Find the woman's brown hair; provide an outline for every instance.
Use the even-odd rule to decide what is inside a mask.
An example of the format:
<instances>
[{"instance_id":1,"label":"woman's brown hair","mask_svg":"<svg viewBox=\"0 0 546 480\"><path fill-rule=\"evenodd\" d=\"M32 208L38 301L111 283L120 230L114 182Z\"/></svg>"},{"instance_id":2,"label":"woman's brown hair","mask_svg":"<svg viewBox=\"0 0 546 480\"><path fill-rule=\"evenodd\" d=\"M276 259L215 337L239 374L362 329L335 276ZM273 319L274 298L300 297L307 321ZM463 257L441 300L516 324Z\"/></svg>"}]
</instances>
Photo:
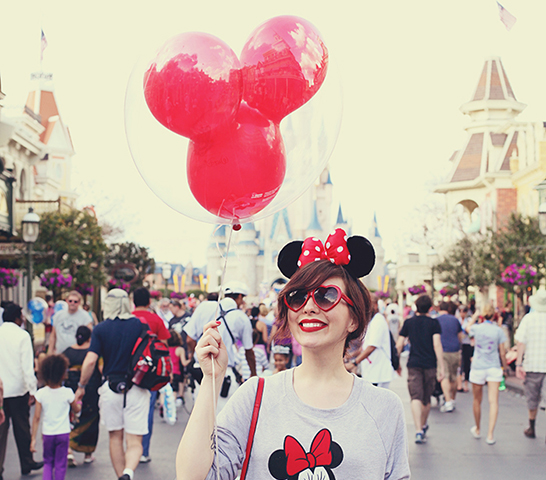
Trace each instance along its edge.
<instances>
[{"instance_id":1,"label":"woman's brown hair","mask_svg":"<svg viewBox=\"0 0 546 480\"><path fill-rule=\"evenodd\" d=\"M362 338L365 332L371 317L372 303L369 291L361 281L351 276L342 266L336 265L328 260L320 260L306 265L297 271L279 294L278 301L278 317L277 322L278 330L274 337L278 339L290 338L290 332L288 322L288 308L284 300L288 293L301 289L311 291L323 285L325 281L331 278L340 278L345 286L345 294L353 301L354 306L347 305L352 317L356 322L357 326L356 330L348 335L345 341L345 351L352 340Z\"/></svg>"}]
</instances>

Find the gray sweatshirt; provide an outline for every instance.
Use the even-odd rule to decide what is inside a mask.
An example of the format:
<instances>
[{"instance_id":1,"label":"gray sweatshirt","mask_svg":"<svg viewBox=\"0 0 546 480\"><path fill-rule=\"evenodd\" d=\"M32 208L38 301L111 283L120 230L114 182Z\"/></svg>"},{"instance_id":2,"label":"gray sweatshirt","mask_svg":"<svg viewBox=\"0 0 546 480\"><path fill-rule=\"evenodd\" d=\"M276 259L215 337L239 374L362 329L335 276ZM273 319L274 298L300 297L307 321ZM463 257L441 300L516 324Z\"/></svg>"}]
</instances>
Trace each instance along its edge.
<instances>
[{"instance_id":1,"label":"gray sweatshirt","mask_svg":"<svg viewBox=\"0 0 546 480\"><path fill-rule=\"evenodd\" d=\"M302 402L297 396L293 388L293 369L266 378L264 392L247 474L247 480L271 479L326 480L377 480L382 479L401 480L410 478L407 437L402 403L397 395L386 389L378 388L356 376L350 397L342 406L332 409L316 409ZM255 376L241 386L218 416L218 442L220 478L226 480L236 478L243 464L257 385ZM206 478L216 480L215 463Z\"/></svg>"}]
</instances>

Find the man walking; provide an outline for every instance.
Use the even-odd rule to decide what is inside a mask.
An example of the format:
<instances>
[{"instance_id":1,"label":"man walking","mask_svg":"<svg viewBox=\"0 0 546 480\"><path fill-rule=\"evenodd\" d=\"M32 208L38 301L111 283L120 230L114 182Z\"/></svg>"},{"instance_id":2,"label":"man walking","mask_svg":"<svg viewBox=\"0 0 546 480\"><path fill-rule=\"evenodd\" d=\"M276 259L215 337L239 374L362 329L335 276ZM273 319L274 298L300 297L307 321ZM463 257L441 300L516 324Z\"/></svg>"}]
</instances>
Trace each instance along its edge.
<instances>
[{"instance_id":1,"label":"man walking","mask_svg":"<svg viewBox=\"0 0 546 480\"><path fill-rule=\"evenodd\" d=\"M106 380L99 390L101 419L109 433L110 455L115 472L120 480L132 480L134 473L142 454L142 436L148 433L148 419L150 392L135 385L124 393L124 389L129 379L127 377L133 348L142 331L142 322L131 313L131 307L126 291L119 289L113 289L108 294L104 303L104 321L95 327L92 334L91 345L83 363L80 384L75 396L79 402L85 393L85 387L91 377L99 356L104 359L103 374ZM124 449L124 436L126 444Z\"/></svg>"},{"instance_id":2,"label":"man walking","mask_svg":"<svg viewBox=\"0 0 546 480\"><path fill-rule=\"evenodd\" d=\"M227 349L228 355L228 368L224 385L228 391L225 396L221 395L218 401L217 411L221 410L227 401L237 389L238 385L233 369L235 365L236 352L235 348L237 340L241 341L245 350L245 354L252 376L256 376L256 363L253 349L252 326L249 317L240 309L244 304L244 298L248 293L248 288L242 282L234 281L225 285L224 292L225 298L219 302L213 301L207 301L200 304L196 309L184 329L187 334L188 347L192 355L196 344L203 334L204 325L215 319L220 319L221 323L218 330Z\"/></svg>"},{"instance_id":3,"label":"man walking","mask_svg":"<svg viewBox=\"0 0 546 480\"><path fill-rule=\"evenodd\" d=\"M389 328L387 321L383 315L378 311L378 299L372 294L372 312L373 316L367 328L366 334L363 343L361 353L356 356L355 363L361 365L361 372L362 378L377 386L388 389L394 375L394 370L391 361L391 348Z\"/></svg>"},{"instance_id":4,"label":"man walking","mask_svg":"<svg viewBox=\"0 0 546 480\"><path fill-rule=\"evenodd\" d=\"M34 358L32 344L29 333L22 329L23 319L22 308L18 305L11 303L6 306L3 315L3 323L0 327L0 377L3 383L3 402L2 406L4 421L0 423L0 480L2 480L10 420L13 424L13 429L19 457L22 475L28 475L31 471L43 468L43 462L35 462L30 450L31 436L29 417L31 397L36 393L37 385L34 369Z\"/></svg>"},{"instance_id":5,"label":"man walking","mask_svg":"<svg viewBox=\"0 0 546 480\"><path fill-rule=\"evenodd\" d=\"M49 339L49 347L48 352L52 354L58 353L59 354L63 353L67 348L76 343L76 332L79 327L84 325L93 330L93 321L87 312L80 308L82 297L80 293L74 290L69 293L67 298L68 310L59 311L54 317L52 330Z\"/></svg>"},{"instance_id":6,"label":"man walking","mask_svg":"<svg viewBox=\"0 0 546 480\"><path fill-rule=\"evenodd\" d=\"M142 321L141 322L147 324L151 332L157 335L158 339L167 344L167 340L171 337L162 319L150 309L151 297L148 289L144 287L139 287L133 293L133 301L136 309L131 313ZM148 416L148 433L142 437L142 442L143 452L139 463L147 463L151 461L151 457L149 452L151 439L153 428L153 423L156 399L157 401L158 391L150 392L150 400Z\"/></svg>"},{"instance_id":7,"label":"man walking","mask_svg":"<svg viewBox=\"0 0 546 480\"><path fill-rule=\"evenodd\" d=\"M415 316L405 320L396 344L399 355L408 339L410 343L410 353L407 364L408 372L408 388L411 399L411 408L416 432L415 443L420 444L425 443L428 426L427 421L431 406L430 402L437 380L441 382L444 377L444 370L443 353L441 341L441 328L438 320L432 318L427 315L432 306L432 301L429 295L422 295L416 299L415 304L417 311Z\"/></svg>"},{"instance_id":8,"label":"man walking","mask_svg":"<svg viewBox=\"0 0 546 480\"><path fill-rule=\"evenodd\" d=\"M529 412L529 427L524 431L524 435L529 438L536 438L535 425L542 389L546 375L546 290L540 288L529 300L531 312L525 315L521 321L515 335L517 346L516 373L517 377L524 380L524 389Z\"/></svg>"},{"instance_id":9,"label":"man walking","mask_svg":"<svg viewBox=\"0 0 546 480\"><path fill-rule=\"evenodd\" d=\"M441 381L441 385L445 400L444 404L439 411L443 412L452 412L455 408L455 403L457 388L457 371L461 363L461 356L460 352L463 333L460 321L454 315L458 307L452 302L441 302L439 306L439 315L437 318L441 328L441 339L444 364L446 369L445 378Z\"/></svg>"}]
</instances>

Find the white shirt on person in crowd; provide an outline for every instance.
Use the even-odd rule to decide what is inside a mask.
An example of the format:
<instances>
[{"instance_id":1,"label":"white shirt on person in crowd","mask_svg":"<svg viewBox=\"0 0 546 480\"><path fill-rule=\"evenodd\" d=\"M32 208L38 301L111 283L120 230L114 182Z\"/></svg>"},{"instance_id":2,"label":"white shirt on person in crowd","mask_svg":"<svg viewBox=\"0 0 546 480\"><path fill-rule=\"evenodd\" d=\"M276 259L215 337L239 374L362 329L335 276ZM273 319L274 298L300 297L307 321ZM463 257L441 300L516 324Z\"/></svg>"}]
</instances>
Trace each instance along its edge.
<instances>
[{"instance_id":1,"label":"white shirt on person in crowd","mask_svg":"<svg viewBox=\"0 0 546 480\"><path fill-rule=\"evenodd\" d=\"M70 426L69 415L72 401L73 402L76 394L68 387L52 388L45 386L37 391L35 395L36 401L40 403L42 407L42 433L45 435L58 435L70 433L71 429Z\"/></svg>"},{"instance_id":2,"label":"white shirt on person in crowd","mask_svg":"<svg viewBox=\"0 0 546 480\"><path fill-rule=\"evenodd\" d=\"M60 311L53 317L53 325L55 329L55 347L56 353L60 354L64 352L67 348L76 343L76 335L77 329L81 326L88 326L92 329L93 322L88 313L84 310L80 308L73 314L66 310Z\"/></svg>"},{"instance_id":3,"label":"white shirt on person in crowd","mask_svg":"<svg viewBox=\"0 0 546 480\"><path fill-rule=\"evenodd\" d=\"M531 312L523 317L515 334L515 341L525 344L525 351L523 361L523 367L526 372L546 373L546 313L540 312Z\"/></svg>"},{"instance_id":4,"label":"white shirt on person in crowd","mask_svg":"<svg viewBox=\"0 0 546 480\"><path fill-rule=\"evenodd\" d=\"M229 312L221 322L218 330L226 346L228 354L228 367L235 367L235 352L232 339L225 324L227 323L235 341L240 340L245 350L249 350L253 348L252 332L252 326L249 318L243 311L237 308L237 303L232 298L226 297L219 302L225 312ZM184 328L184 330L191 338L197 342L203 334L204 326L211 321L220 317L220 310L216 301L205 301L198 306Z\"/></svg>"},{"instance_id":5,"label":"white shirt on person in crowd","mask_svg":"<svg viewBox=\"0 0 546 480\"><path fill-rule=\"evenodd\" d=\"M374 351L366 358L361 363L361 372L362 378L372 383L386 383L392 381L394 373L391 361L390 342L389 328L385 318L381 313L377 313L370 322L367 329L363 344L363 351L369 346L376 347Z\"/></svg>"},{"instance_id":6,"label":"white shirt on person in crowd","mask_svg":"<svg viewBox=\"0 0 546 480\"><path fill-rule=\"evenodd\" d=\"M28 332L12 322L4 322L0 327L0 377L2 380L4 388L4 398L9 398L22 396L28 393L34 395L37 387L37 383L34 371L34 357L31 339Z\"/></svg>"}]
</instances>

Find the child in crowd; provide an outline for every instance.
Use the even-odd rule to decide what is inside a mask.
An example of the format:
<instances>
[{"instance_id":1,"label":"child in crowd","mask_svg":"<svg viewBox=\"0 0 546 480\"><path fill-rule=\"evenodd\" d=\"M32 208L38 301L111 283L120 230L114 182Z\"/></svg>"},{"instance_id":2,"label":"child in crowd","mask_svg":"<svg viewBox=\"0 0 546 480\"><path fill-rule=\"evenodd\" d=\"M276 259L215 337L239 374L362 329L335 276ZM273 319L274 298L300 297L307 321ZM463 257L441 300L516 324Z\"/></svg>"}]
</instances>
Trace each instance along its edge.
<instances>
[{"instance_id":1,"label":"child in crowd","mask_svg":"<svg viewBox=\"0 0 546 480\"><path fill-rule=\"evenodd\" d=\"M182 339L179 333L172 329L169 331L170 337L167 341L170 355L173 365L173 376L172 387L174 392L177 396L176 403L177 408L183 404L184 385L184 378L182 366L184 368L190 363L190 359L188 358L185 350L182 346Z\"/></svg>"},{"instance_id":2,"label":"child in crowd","mask_svg":"<svg viewBox=\"0 0 546 480\"><path fill-rule=\"evenodd\" d=\"M280 372L286 370L290 357L290 347L283 345L275 345L272 350L274 357L274 363L275 369L273 373L275 374Z\"/></svg>"},{"instance_id":3,"label":"child in crowd","mask_svg":"<svg viewBox=\"0 0 546 480\"><path fill-rule=\"evenodd\" d=\"M81 411L81 404L76 404L74 392L69 388L62 386L68 367L68 360L62 355L50 355L40 363L40 375L46 386L37 391L35 395L36 402L32 428L31 451L36 453L36 440L38 427L42 418L43 456L44 461L43 474L43 480L64 480L66 475L70 430L69 414L71 409L76 412Z\"/></svg>"},{"instance_id":4,"label":"child in crowd","mask_svg":"<svg viewBox=\"0 0 546 480\"><path fill-rule=\"evenodd\" d=\"M269 361L265 352L261 345L257 344L260 334L255 329L253 332L253 339L254 345L253 350L255 355L256 365L256 372L259 377L269 368ZM245 349L241 346L238 351L235 359L235 363L241 374L243 382L250 378L250 368L246 359Z\"/></svg>"}]
</instances>

